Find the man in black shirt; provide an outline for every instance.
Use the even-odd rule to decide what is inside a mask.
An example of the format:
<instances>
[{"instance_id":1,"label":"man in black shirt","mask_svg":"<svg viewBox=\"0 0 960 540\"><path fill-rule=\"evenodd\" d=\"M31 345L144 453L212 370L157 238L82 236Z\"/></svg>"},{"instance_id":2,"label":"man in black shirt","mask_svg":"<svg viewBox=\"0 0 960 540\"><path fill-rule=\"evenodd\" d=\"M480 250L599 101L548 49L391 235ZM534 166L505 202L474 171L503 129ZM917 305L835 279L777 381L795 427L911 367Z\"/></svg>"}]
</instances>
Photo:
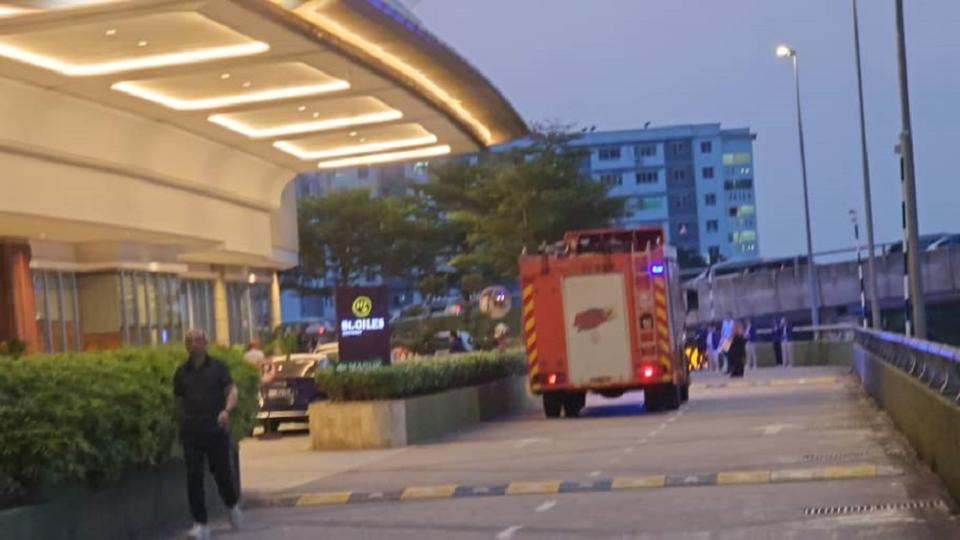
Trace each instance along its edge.
<instances>
[{"instance_id":1,"label":"man in black shirt","mask_svg":"<svg viewBox=\"0 0 960 540\"><path fill-rule=\"evenodd\" d=\"M187 472L188 498L190 509L195 525L188 535L193 539L206 540L210 538L204 492L204 461L209 461L221 498L230 509L230 520L235 529L239 527L241 517L237 503L239 498L232 469L231 444L228 426L230 413L237 404L238 392L225 363L208 355L206 351L207 342L204 332L200 330L191 330L186 333L185 344L189 357L175 372L173 383L178 406L180 434Z\"/></svg>"}]
</instances>

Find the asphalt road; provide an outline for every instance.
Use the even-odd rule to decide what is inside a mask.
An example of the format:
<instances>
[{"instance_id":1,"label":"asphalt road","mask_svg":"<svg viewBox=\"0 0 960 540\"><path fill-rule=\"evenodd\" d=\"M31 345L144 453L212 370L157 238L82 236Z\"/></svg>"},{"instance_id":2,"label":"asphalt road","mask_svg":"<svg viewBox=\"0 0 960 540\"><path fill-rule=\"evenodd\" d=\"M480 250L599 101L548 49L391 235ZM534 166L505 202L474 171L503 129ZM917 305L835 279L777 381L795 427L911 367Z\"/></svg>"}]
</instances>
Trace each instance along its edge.
<instances>
[{"instance_id":1,"label":"asphalt road","mask_svg":"<svg viewBox=\"0 0 960 540\"><path fill-rule=\"evenodd\" d=\"M960 526L938 479L918 462L884 415L876 410L841 368L748 371L746 382L731 387L716 375L699 375L689 403L677 412L647 413L640 393L616 400L590 399L582 419L547 420L533 414L488 424L436 443L370 455L353 466L317 477L304 470L303 483L248 497L252 506L275 497L281 507L248 508L246 528L238 533L216 525L216 538L246 539L608 539L949 539L960 538Z\"/></svg>"}]
</instances>

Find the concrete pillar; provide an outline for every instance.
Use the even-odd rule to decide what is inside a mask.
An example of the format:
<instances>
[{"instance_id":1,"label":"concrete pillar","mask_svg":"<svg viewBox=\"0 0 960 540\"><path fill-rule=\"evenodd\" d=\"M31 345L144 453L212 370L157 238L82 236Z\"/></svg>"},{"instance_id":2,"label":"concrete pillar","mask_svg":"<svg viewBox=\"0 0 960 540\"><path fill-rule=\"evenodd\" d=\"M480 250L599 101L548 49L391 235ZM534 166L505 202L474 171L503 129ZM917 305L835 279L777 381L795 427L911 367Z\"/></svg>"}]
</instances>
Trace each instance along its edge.
<instances>
[{"instance_id":1,"label":"concrete pillar","mask_svg":"<svg viewBox=\"0 0 960 540\"><path fill-rule=\"evenodd\" d=\"M271 318L271 328L274 329L278 327L282 322L281 294L279 276L277 272L272 272L270 314Z\"/></svg>"},{"instance_id":2,"label":"concrete pillar","mask_svg":"<svg viewBox=\"0 0 960 540\"><path fill-rule=\"evenodd\" d=\"M36 352L41 350L36 322L36 307L30 266L31 250L27 242L0 242L0 341L17 339L26 342L29 352Z\"/></svg>"},{"instance_id":3,"label":"concrete pillar","mask_svg":"<svg viewBox=\"0 0 960 540\"><path fill-rule=\"evenodd\" d=\"M214 282L214 317L216 332L216 343L222 345L230 345L229 321L229 317L226 284L221 270Z\"/></svg>"}]
</instances>

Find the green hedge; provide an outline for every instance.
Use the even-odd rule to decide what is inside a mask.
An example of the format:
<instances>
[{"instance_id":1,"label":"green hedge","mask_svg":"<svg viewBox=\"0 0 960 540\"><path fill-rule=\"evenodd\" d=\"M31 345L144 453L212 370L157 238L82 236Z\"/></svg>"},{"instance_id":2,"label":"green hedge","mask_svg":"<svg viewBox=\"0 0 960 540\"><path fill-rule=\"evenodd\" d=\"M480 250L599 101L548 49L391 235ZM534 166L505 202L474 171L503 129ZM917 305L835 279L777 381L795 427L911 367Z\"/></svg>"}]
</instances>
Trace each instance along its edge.
<instances>
[{"instance_id":1,"label":"green hedge","mask_svg":"<svg viewBox=\"0 0 960 540\"><path fill-rule=\"evenodd\" d=\"M319 387L325 391L331 401L355 401L397 399L435 393L450 389L487 383L525 372L525 359L522 352L501 352L474 353L409 361L385 367L364 369L342 369L334 368L318 371L316 377Z\"/></svg>"},{"instance_id":2,"label":"green hedge","mask_svg":"<svg viewBox=\"0 0 960 540\"><path fill-rule=\"evenodd\" d=\"M161 463L181 454L177 442L176 413L171 381L176 368L186 357L181 347L131 348L115 351L31 356L18 359L0 358L0 468L0 498L13 499L13 494L36 496L41 489L77 482L97 487L108 484L130 470ZM227 361L240 393L240 401L232 419L234 437L249 433L257 405L258 373L243 358L239 350L217 348L210 353Z\"/></svg>"}]
</instances>

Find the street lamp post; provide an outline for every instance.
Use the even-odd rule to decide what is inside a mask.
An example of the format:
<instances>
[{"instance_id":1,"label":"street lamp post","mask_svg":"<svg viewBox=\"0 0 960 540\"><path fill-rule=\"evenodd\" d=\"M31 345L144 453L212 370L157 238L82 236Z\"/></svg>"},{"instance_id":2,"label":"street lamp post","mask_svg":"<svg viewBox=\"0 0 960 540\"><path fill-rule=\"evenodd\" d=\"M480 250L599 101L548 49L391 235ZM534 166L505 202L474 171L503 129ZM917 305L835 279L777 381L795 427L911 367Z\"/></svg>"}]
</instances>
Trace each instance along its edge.
<instances>
[{"instance_id":1,"label":"street lamp post","mask_svg":"<svg viewBox=\"0 0 960 540\"><path fill-rule=\"evenodd\" d=\"M868 275L868 286L871 318L873 329L881 329L881 311L878 296L878 288L876 268L872 202L869 165L866 138L860 47L857 0L852 0L855 49L856 67L858 87L860 127L865 219L865 226L867 239Z\"/></svg>"},{"instance_id":2,"label":"street lamp post","mask_svg":"<svg viewBox=\"0 0 960 540\"><path fill-rule=\"evenodd\" d=\"M790 57L792 61L794 74L796 99L797 119L804 202L808 267L811 308L811 322L814 327L819 326L820 321L819 314L819 296L818 273L815 265L813 253L811 227L810 210L804 140L801 109L799 75L797 57L797 51L785 45L779 45L776 50L777 57Z\"/></svg>"},{"instance_id":3,"label":"street lamp post","mask_svg":"<svg viewBox=\"0 0 960 540\"><path fill-rule=\"evenodd\" d=\"M907 305L906 334L922 339L926 339L926 317L920 264L919 241L913 145L909 99L906 50L904 30L903 0L896 0L896 25L899 84L902 130L900 137L901 169L903 196L904 256L907 279L905 284Z\"/></svg>"},{"instance_id":4,"label":"street lamp post","mask_svg":"<svg viewBox=\"0 0 960 540\"><path fill-rule=\"evenodd\" d=\"M859 225L856 210L851 209L849 212L854 229L854 235L856 246L857 266L858 270L861 316L862 328L868 328L868 322L864 281L864 276L861 252L861 244L859 232Z\"/></svg>"}]
</instances>

